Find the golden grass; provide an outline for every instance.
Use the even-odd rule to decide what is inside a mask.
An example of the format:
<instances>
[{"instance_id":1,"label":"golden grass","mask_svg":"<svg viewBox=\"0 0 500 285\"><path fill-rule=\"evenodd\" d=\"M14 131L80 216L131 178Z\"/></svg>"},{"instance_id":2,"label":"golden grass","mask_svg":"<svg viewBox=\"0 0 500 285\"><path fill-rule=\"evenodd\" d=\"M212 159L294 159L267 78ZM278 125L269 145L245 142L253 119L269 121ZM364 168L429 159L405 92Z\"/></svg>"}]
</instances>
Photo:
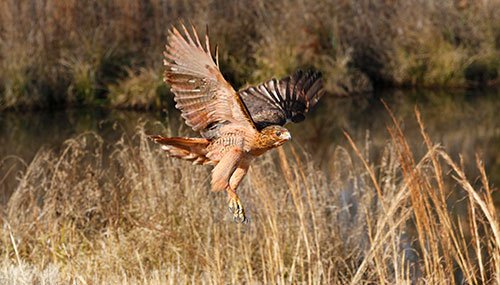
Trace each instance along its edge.
<instances>
[{"instance_id":1,"label":"golden grass","mask_svg":"<svg viewBox=\"0 0 500 285\"><path fill-rule=\"evenodd\" d=\"M368 144L361 147L346 134L349 146L336 146L325 165L319 166L293 144L272 152L257 160L239 191L250 215L251 222L245 226L233 223L227 209L225 194L209 192L209 169L166 158L159 148L147 140L142 124L134 137L121 139L111 150L104 149L102 139L93 133L84 133L67 141L59 154L43 149L18 177L18 183L4 208L0 233L0 280L4 283L77 284L145 284L210 283L285 284L296 283L319 284L409 284L498 283L500 264L500 230L490 188L481 160L477 157L477 166L481 174L476 184L466 176L460 162L455 161L427 135L418 110L416 115L427 150L423 156L416 158L395 119L389 130L389 139L380 161L369 161Z\"/></svg>"}]
</instances>

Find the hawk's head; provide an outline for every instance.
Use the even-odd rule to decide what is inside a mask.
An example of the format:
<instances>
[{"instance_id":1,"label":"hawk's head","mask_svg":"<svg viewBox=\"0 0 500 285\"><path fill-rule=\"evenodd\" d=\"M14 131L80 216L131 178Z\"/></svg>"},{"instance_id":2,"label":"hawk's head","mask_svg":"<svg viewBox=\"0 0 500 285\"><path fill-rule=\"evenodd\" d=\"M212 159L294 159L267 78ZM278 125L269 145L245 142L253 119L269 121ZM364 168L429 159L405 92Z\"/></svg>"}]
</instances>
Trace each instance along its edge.
<instances>
[{"instance_id":1,"label":"hawk's head","mask_svg":"<svg viewBox=\"0 0 500 285\"><path fill-rule=\"evenodd\" d=\"M291 136L289 131L285 128L281 126L277 125L274 125L266 127L260 131L260 142L264 148L271 148L280 146L286 142L287 141L291 139Z\"/></svg>"}]
</instances>

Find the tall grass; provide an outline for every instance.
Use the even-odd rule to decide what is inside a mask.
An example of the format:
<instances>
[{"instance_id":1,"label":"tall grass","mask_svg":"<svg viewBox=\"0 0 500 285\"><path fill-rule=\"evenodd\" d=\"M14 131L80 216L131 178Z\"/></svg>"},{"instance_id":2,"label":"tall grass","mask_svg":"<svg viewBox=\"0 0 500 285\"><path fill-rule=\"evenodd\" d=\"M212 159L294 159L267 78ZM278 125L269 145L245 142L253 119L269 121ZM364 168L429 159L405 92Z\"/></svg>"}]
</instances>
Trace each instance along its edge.
<instances>
[{"instance_id":1,"label":"tall grass","mask_svg":"<svg viewBox=\"0 0 500 285\"><path fill-rule=\"evenodd\" d=\"M166 158L159 148L147 140L142 124L133 138L123 137L110 151L103 148L103 139L92 133L84 133L67 141L59 153L43 149L18 177L18 183L4 208L0 233L0 280L10 283L17 282L103 284L227 283L270 284L299 283L326 284L392 284L449 283L485 284L498 283L500 232L491 189L480 158L476 162L481 177L466 177L460 162L455 161L427 135L418 110L416 116L427 152L416 158L395 118L389 129L387 145L379 161L370 161L369 142L361 145L346 134L346 145L333 148L325 165L319 166L293 144L269 153L257 160L239 191L250 215L250 224L235 225L226 209L226 196L222 193L209 193L209 169Z\"/></svg>"},{"instance_id":2,"label":"tall grass","mask_svg":"<svg viewBox=\"0 0 500 285\"><path fill-rule=\"evenodd\" d=\"M213 0L209 1L159 0L139 1L135 0L87 1L30 0L24 1L2 0L0 6L0 108L43 107L68 104L108 104L121 107L158 107L158 97L163 96L161 91L144 99L134 88L150 90L153 79L162 73L161 56L168 28L183 19L190 20L202 31L207 24L210 28L212 41L220 45L222 71L238 87L266 79L271 76L282 76L299 67L315 67L325 74L327 91L342 95L368 91L380 85L413 86L471 86L498 83L500 63L500 5L498 1L433 1L429 0L391 1L317 1L303 0L253 1L249 2ZM124 102L124 94L130 94Z\"/></svg>"}]
</instances>

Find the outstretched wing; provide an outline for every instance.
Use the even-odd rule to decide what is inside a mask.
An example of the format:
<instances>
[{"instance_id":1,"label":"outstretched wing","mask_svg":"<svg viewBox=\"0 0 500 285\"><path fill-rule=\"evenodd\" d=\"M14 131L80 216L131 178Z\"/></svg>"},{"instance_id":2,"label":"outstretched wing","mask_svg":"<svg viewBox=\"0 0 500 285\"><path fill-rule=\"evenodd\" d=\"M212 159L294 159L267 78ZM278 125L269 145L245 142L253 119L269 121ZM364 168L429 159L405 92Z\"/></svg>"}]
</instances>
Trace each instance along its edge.
<instances>
[{"instance_id":1,"label":"outstretched wing","mask_svg":"<svg viewBox=\"0 0 500 285\"><path fill-rule=\"evenodd\" d=\"M216 53L216 63L211 55L208 35L205 36L205 46L202 45L196 31L192 26L193 37L182 24L183 35L174 27L169 32L168 42L164 54L164 64L166 68L164 79L171 86L171 90L175 95L176 106L181 112L186 124L196 131L200 131L204 137L217 137L217 124L236 123L255 128L244 104L231 86L223 77L219 70L218 61Z\"/></svg>"},{"instance_id":2,"label":"outstretched wing","mask_svg":"<svg viewBox=\"0 0 500 285\"><path fill-rule=\"evenodd\" d=\"M320 72L310 71L304 72L298 69L295 73L280 80L273 79L254 87L247 88L238 92L246 106L256 127L260 130L269 125L284 125L290 121L297 123L303 121L306 114L319 100L324 93Z\"/></svg>"}]
</instances>

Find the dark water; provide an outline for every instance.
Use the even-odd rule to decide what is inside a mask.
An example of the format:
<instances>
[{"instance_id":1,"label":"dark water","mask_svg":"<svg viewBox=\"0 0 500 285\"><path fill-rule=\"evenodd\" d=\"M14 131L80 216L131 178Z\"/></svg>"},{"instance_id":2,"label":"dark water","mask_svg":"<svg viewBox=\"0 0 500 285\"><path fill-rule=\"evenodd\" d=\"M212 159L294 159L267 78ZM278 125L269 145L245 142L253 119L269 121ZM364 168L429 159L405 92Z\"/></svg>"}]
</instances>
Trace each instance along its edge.
<instances>
[{"instance_id":1,"label":"dark water","mask_svg":"<svg viewBox=\"0 0 500 285\"><path fill-rule=\"evenodd\" d=\"M399 120L412 147L417 156L423 154L425 149L415 117L414 110L416 105L421 112L427 130L433 141L441 143L454 159L458 160L458 155L462 154L471 179L477 176L475 169L475 154L479 153L485 164L491 182L495 185L500 184L500 90L470 91L387 91L372 95L354 98L324 97L315 111L301 124L288 126L292 133L294 146L306 149L319 164L338 145L351 149L341 130L347 131L359 146L364 146L367 138L370 142L370 157L376 161L382 149L390 139L387 129L392 123L380 99L386 102ZM160 112L140 112L100 109L74 109L54 111L18 112L0 112L0 160L3 164L0 168L0 183L5 183L4 176L11 171L9 160L20 158L28 164L41 147L58 149L64 140L86 131L96 131L110 144L115 142L123 135L132 136L138 123L146 123L146 129L153 133L160 129L151 122L160 121L169 125L175 132L188 129L180 122L178 110L171 109Z\"/></svg>"}]
</instances>

